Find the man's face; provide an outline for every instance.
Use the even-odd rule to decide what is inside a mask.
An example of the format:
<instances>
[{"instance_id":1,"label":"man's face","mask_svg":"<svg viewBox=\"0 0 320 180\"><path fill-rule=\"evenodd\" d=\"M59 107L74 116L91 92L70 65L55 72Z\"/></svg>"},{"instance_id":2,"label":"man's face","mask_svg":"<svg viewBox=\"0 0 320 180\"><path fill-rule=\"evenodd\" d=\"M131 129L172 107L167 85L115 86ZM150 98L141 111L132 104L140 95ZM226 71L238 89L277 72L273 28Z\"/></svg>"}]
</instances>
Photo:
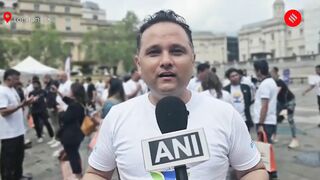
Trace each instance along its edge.
<instances>
[{"instance_id":1,"label":"man's face","mask_svg":"<svg viewBox=\"0 0 320 180\"><path fill-rule=\"evenodd\" d=\"M201 82L204 81L204 80L206 77L209 71L209 69L206 69L198 73L198 78Z\"/></svg>"},{"instance_id":2,"label":"man's face","mask_svg":"<svg viewBox=\"0 0 320 180\"><path fill-rule=\"evenodd\" d=\"M12 75L8 77L7 80L9 86L11 87L15 87L19 84L20 80L20 76L16 75Z\"/></svg>"},{"instance_id":3,"label":"man's face","mask_svg":"<svg viewBox=\"0 0 320 180\"><path fill-rule=\"evenodd\" d=\"M229 75L229 79L231 83L231 84L236 85L240 84L240 77L239 73L235 72L233 72Z\"/></svg>"},{"instance_id":4,"label":"man's face","mask_svg":"<svg viewBox=\"0 0 320 180\"><path fill-rule=\"evenodd\" d=\"M180 95L185 89L192 75L194 60L194 54L190 44L190 42L185 31L178 25L170 22L160 22L162 23L157 23L146 29L141 38L141 47L135 59L138 69L141 73L142 79L146 82L152 93L162 96L171 95Z\"/></svg>"},{"instance_id":5,"label":"man's face","mask_svg":"<svg viewBox=\"0 0 320 180\"><path fill-rule=\"evenodd\" d=\"M278 74L273 68L270 73L271 73L272 78L277 79L278 78Z\"/></svg>"},{"instance_id":6,"label":"man's face","mask_svg":"<svg viewBox=\"0 0 320 180\"><path fill-rule=\"evenodd\" d=\"M66 74L60 74L59 76L59 80L64 83L65 81L66 83L67 78Z\"/></svg>"},{"instance_id":7,"label":"man's face","mask_svg":"<svg viewBox=\"0 0 320 180\"><path fill-rule=\"evenodd\" d=\"M254 71L258 80L261 80L261 75L260 71L255 69Z\"/></svg>"},{"instance_id":8,"label":"man's face","mask_svg":"<svg viewBox=\"0 0 320 180\"><path fill-rule=\"evenodd\" d=\"M43 82L45 83L43 84L48 84L50 81L50 77L46 76L44 76Z\"/></svg>"},{"instance_id":9,"label":"man's face","mask_svg":"<svg viewBox=\"0 0 320 180\"><path fill-rule=\"evenodd\" d=\"M316 68L316 74L320 75L320 68Z\"/></svg>"}]
</instances>

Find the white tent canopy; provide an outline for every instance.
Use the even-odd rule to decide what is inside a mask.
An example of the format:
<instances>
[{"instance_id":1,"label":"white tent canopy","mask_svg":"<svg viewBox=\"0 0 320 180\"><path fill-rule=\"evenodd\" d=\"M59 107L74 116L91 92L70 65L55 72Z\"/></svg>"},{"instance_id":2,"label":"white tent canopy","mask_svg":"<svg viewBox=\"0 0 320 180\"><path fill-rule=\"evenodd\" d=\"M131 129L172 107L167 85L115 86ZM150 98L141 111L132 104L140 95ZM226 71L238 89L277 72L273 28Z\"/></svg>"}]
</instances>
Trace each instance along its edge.
<instances>
[{"instance_id":1,"label":"white tent canopy","mask_svg":"<svg viewBox=\"0 0 320 180\"><path fill-rule=\"evenodd\" d=\"M26 73L36 75L40 75L49 74L51 75L60 73L58 72L60 71L56 69L45 65L41 63L32 57L30 56L28 56L28 57L18 64L12 68L22 73Z\"/></svg>"}]
</instances>

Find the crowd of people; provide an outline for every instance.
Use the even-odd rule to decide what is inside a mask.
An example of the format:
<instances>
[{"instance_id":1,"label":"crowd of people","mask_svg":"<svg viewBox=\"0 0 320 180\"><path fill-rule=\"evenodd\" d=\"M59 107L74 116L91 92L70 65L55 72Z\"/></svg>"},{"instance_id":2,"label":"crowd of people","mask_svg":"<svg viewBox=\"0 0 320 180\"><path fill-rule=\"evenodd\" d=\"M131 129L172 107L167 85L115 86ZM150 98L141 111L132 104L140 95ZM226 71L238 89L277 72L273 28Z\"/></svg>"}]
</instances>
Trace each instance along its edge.
<instances>
[{"instance_id":1,"label":"crowd of people","mask_svg":"<svg viewBox=\"0 0 320 180\"><path fill-rule=\"evenodd\" d=\"M189 169L191 179L221 179L225 178L230 163L239 178L256 179L266 180L268 176L264 169L258 149L248 146L253 142L250 133L254 128L257 133L266 133L268 143L273 143L277 141L277 123L281 122L284 118L281 111L286 110L292 134L292 140L288 144L288 148L295 148L299 146L294 119L295 104L295 96L284 81L279 78L279 68L273 67L270 72L268 62L264 60L255 61L253 67L256 77L248 76L246 70L233 68L227 70L224 77L218 77L215 68L206 63L197 64L197 71L193 78L194 56L191 33L189 27L180 16L171 11L159 11L144 22L139 31L137 45L138 52L135 58L137 68L131 70L129 79L113 76L106 76L104 80L94 82L90 76L82 81L69 79L67 74L63 72L56 78L46 75L42 77L34 76L29 84L23 85L19 79L20 73L12 69L7 69L4 74L3 83L0 87L0 99L1 179L6 180L31 179L23 171L24 150L28 141L25 137L25 131L27 119L32 119L34 126L37 143L44 143L44 125L51 140L46 143L56 150L52 155L65 157L69 161L75 179L81 179L84 174L79 151L82 142L85 136L81 130L81 126L86 115L90 116L98 125L99 133L97 143L89 159L89 168L83 179L110 179L115 168L119 168L120 176L124 179L146 178L150 176L144 169L140 143L142 139L160 135L154 120L154 112L155 106L160 99L170 95L179 97L186 103L189 113L188 128L204 127L206 131L209 146L214 148L210 149L211 157L207 162ZM320 64L316 69L318 79L303 94L316 87L320 90ZM277 172L272 172L269 177L277 179ZM317 97L320 111L320 91Z\"/></svg>"}]
</instances>

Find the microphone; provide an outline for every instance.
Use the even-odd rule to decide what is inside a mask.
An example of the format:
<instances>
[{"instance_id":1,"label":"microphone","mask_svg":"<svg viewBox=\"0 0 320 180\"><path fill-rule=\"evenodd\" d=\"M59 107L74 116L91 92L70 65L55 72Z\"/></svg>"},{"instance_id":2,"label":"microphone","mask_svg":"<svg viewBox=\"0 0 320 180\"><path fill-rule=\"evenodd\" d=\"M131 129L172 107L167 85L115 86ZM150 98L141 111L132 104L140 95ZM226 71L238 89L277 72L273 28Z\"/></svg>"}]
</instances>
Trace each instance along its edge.
<instances>
[{"instance_id":1,"label":"microphone","mask_svg":"<svg viewBox=\"0 0 320 180\"><path fill-rule=\"evenodd\" d=\"M158 126L163 135L164 134L176 131L183 130L187 128L188 118L189 113L187 110L185 103L179 98L172 96L168 96L163 98L157 103L155 112L156 114L156 118ZM188 177L186 169L186 165L180 165L182 166L177 166L175 167L176 179L179 180L188 180Z\"/></svg>"}]
</instances>

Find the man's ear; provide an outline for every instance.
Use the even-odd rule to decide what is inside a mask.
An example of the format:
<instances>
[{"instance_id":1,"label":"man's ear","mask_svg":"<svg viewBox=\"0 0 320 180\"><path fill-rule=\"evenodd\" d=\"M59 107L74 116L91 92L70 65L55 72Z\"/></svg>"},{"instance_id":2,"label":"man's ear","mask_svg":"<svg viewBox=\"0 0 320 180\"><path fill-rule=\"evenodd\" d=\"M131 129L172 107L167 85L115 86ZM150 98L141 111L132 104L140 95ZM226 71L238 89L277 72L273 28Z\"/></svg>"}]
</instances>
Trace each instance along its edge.
<instances>
[{"instance_id":1,"label":"man's ear","mask_svg":"<svg viewBox=\"0 0 320 180\"><path fill-rule=\"evenodd\" d=\"M139 73L141 73L141 70L140 63L138 55L135 55L134 58L134 62L136 66Z\"/></svg>"}]
</instances>

